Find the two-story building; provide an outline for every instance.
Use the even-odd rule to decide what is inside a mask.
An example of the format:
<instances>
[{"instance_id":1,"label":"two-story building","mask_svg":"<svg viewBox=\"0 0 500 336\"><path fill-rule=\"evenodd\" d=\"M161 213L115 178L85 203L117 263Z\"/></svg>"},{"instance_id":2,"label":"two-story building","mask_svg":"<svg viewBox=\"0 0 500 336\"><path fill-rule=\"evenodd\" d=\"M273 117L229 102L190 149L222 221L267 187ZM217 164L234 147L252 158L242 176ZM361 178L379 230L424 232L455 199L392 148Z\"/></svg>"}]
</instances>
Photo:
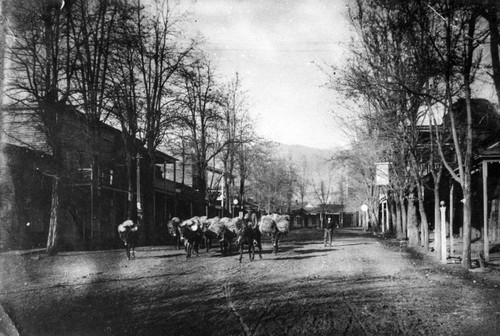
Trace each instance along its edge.
<instances>
[{"instance_id":1,"label":"two-story building","mask_svg":"<svg viewBox=\"0 0 500 336\"><path fill-rule=\"evenodd\" d=\"M140 155L133 162L133 179L131 188L125 160L125 151L120 130L103 123L99 127L99 141L91 141L83 114L69 109L60 115L64 118L63 137L64 172L56 177L52 152L43 131L32 117L32 111L25 109L4 109L1 154L3 179L2 204L10 207L2 210L9 219L0 223L0 250L23 248L46 247L52 199L52 180L59 177L62 184L62 196L58 244L60 249L75 250L119 247L121 243L117 234L117 225L127 219L131 193L136 200L137 190L144 192L142 183L150 172L154 175L154 194L152 211L144 225L141 243L149 245L166 244L171 240L167 233L166 222L175 215L181 218L191 217L204 201L199 199L198 193L189 182L193 180L181 174L191 174L189 169L179 169L178 160L164 152L156 151L154 157L155 171L148 170ZM94 168L96 159L98 168Z\"/></svg>"}]
</instances>

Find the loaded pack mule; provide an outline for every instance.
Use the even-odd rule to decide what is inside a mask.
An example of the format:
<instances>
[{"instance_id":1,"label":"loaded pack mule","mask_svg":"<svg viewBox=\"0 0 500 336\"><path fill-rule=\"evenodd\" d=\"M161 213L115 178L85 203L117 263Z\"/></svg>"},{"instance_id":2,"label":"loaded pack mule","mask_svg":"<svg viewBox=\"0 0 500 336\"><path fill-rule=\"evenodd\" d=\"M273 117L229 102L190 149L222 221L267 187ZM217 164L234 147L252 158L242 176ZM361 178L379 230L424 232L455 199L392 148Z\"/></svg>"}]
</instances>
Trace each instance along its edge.
<instances>
[{"instance_id":1,"label":"loaded pack mule","mask_svg":"<svg viewBox=\"0 0 500 336\"><path fill-rule=\"evenodd\" d=\"M135 248L137 243L138 237L138 223L131 220L126 220L118 226L118 231L120 239L123 241L126 250L126 254L128 259L135 258Z\"/></svg>"},{"instance_id":2,"label":"loaded pack mule","mask_svg":"<svg viewBox=\"0 0 500 336\"><path fill-rule=\"evenodd\" d=\"M231 246L231 241L236 238L236 234L229 229L227 224L232 218L225 217L221 218L217 216L212 218L207 218L204 222L202 221L204 227L203 231L204 237L206 244L206 250L208 253L211 247L211 243L213 239L219 242L220 249L221 255L226 255L230 254Z\"/></svg>"},{"instance_id":3,"label":"loaded pack mule","mask_svg":"<svg viewBox=\"0 0 500 336\"><path fill-rule=\"evenodd\" d=\"M258 247L259 251L259 256L261 260L262 258L261 233L257 226L253 226L251 222L245 221L242 229L238 230L236 243L239 248L240 255L239 262L241 263L243 256L244 245L248 245L248 249L249 257L250 261L253 261L255 256L255 248Z\"/></svg>"},{"instance_id":4,"label":"loaded pack mule","mask_svg":"<svg viewBox=\"0 0 500 336\"><path fill-rule=\"evenodd\" d=\"M280 241L281 237L285 235L289 232L290 226L290 219L288 215L280 215L275 214L271 215L266 215L262 217L259 223L259 228L260 232L268 235L271 239L273 246L273 254L277 255L279 248Z\"/></svg>"},{"instance_id":5,"label":"loaded pack mule","mask_svg":"<svg viewBox=\"0 0 500 336\"><path fill-rule=\"evenodd\" d=\"M184 242L186 254L186 259L190 258L194 252L198 257L199 250L199 246L203 236L201 225L197 216L192 218L184 221L179 225L180 231L181 240Z\"/></svg>"},{"instance_id":6,"label":"loaded pack mule","mask_svg":"<svg viewBox=\"0 0 500 336\"><path fill-rule=\"evenodd\" d=\"M179 250L182 243L180 228L181 221L178 217L174 217L168 221L167 224L167 228L170 235L174 238L175 244L175 250Z\"/></svg>"}]
</instances>

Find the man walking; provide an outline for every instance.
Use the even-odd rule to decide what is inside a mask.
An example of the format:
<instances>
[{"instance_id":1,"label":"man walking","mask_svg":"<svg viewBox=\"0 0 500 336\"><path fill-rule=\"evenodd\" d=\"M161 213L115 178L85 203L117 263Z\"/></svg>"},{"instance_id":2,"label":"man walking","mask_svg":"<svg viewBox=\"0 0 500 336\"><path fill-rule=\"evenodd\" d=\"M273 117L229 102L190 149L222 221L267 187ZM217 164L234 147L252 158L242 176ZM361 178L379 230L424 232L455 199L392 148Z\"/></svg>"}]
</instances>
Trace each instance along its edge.
<instances>
[{"instance_id":1,"label":"man walking","mask_svg":"<svg viewBox=\"0 0 500 336\"><path fill-rule=\"evenodd\" d=\"M324 247L327 247L327 243L330 248L332 244L332 232L334 228L334 224L331 219L330 217L329 217L325 226L324 233Z\"/></svg>"}]
</instances>

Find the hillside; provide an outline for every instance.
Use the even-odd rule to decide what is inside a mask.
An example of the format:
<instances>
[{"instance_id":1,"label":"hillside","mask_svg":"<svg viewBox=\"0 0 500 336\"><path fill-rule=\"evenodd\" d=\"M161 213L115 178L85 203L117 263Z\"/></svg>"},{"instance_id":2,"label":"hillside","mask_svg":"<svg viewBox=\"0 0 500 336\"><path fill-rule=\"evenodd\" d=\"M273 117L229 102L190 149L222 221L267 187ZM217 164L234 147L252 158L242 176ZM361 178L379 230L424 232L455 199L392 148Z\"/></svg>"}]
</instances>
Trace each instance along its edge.
<instances>
[{"instance_id":1,"label":"hillside","mask_svg":"<svg viewBox=\"0 0 500 336\"><path fill-rule=\"evenodd\" d=\"M288 145L279 143L275 143L278 155L282 156L282 157L291 159L299 170L306 164L307 164L306 170L310 172L309 176L313 176L317 173L325 173L329 171L330 164L329 161L335 149L330 150L313 148L299 145Z\"/></svg>"},{"instance_id":2,"label":"hillside","mask_svg":"<svg viewBox=\"0 0 500 336\"><path fill-rule=\"evenodd\" d=\"M313 183L317 186L323 180L326 184L331 179L331 187L334 191L338 190L338 183L340 180L340 176L332 167L331 157L335 149L330 150L313 148L299 145L288 145L279 143L275 143L277 155L279 155L290 160L296 168L299 175L305 175L311 184L309 188L309 195L306 201L310 201L312 203L317 203L317 201L313 191L314 189L312 183Z\"/></svg>"}]
</instances>

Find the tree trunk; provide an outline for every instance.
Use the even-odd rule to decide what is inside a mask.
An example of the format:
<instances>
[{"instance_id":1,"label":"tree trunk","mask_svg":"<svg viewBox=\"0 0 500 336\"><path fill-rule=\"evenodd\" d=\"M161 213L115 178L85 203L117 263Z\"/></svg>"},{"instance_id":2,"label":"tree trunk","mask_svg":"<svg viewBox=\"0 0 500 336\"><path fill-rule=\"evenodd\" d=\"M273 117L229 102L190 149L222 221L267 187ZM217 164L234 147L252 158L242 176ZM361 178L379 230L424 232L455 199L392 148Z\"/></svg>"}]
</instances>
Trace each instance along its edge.
<instances>
[{"instance_id":1,"label":"tree trunk","mask_svg":"<svg viewBox=\"0 0 500 336\"><path fill-rule=\"evenodd\" d=\"M469 22L467 45L467 57L464 72L464 86L466 106L467 121L466 138L466 146L462 169L461 170L461 178L464 201L463 216L463 251L462 266L466 268L471 268L471 254L471 163L473 142L472 121L471 98L471 90L470 86L471 82L471 70L473 59L473 39L475 30L476 18L473 14Z\"/></svg>"},{"instance_id":2,"label":"tree trunk","mask_svg":"<svg viewBox=\"0 0 500 336\"><path fill-rule=\"evenodd\" d=\"M403 237L404 238L408 238L408 211L407 206L405 203L405 199L402 195L400 199L401 209L402 231Z\"/></svg>"},{"instance_id":3,"label":"tree trunk","mask_svg":"<svg viewBox=\"0 0 500 336\"><path fill-rule=\"evenodd\" d=\"M245 180L244 178L240 178L239 193L240 194L239 197L241 204L241 206L243 206L243 202L245 190Z\"/></svg>"},{"instance_id":4,"label":"tree trunk","mask_svg":"<svg viewBox=\"0 0 500 336\"><path fill-rule=\"evenodd\" d=\"M135 173L133 161L134 156L132 156L132 153L126 153L126 163L127 185L127 219L131 219L134 213L135 203L134 191L136 187L134 183L134 177ZM125 219L124 217L120 219Z\"/></svg>"},{"instance_id":5,"label":"tree trunk","mask_svg":"<svg viewBox=\"0 0 500 336\"><path fill-rule=\"evenodd\" d=\"M434 184L434 190L433 188L434 196L434 247L436 255L436 256L440 257L441 255L441 229L440 200L439 185Z\"/></svg>"},{"instance_id":6,"label":"tree trunk","mask_svg":"<svg viewBox=\"0 0 500 336\"><path fill-rule=\"evenodd\" d=\"M423 200L419 199L419 211L421 219L420 226L420 227L422 234L422 247L424 248L425 252L429 251L429 232L427 215L425 211L424 204Z\"/></svg>"},{"instance_id":7,"label":"tree trunk","mask_svg":"<svg viewBox=\"0 0 500 336\"><path fill-rule=\"evenodd\" d=\"M60 206L59 202L60 188L59 178L55 177L54 176L52 184L52 189L51 212L50 217L48 237L47 241L46 252L49 255L55 255L57 252L57 247L59 226Z\"/></svg>"},{"instance_id":8,"label":"tree trunk","mask_svg":"<svg viewBox=\"0 0 500 336\"><path fill-rule=\"evenodd\" d=\"M396 211L396 204L391 194L391 198L389 199L387 204L389 208L390 217L389 224L389 231L391 234L395 234L397 232L396 230L398 217Z\"/></svg>"},{"instance_id":9,"label":"tree trunk","mask_svg":"<svg viewBox=\"0 0 500 336\"><path fill-rule=\"evenodd\" d=\"M418 200L420 219L420 229L422 233L422 240L421 242L425 252L429 251L429 235L428 222L427 215L425 211L424 202L424 186L422 185L419 187Z\"/></svg>"},{"instance_id":10,"label":"tree trunk","mask_svg":"<svg viewBox=\"0 0 500 336\"><path fill-rule=\"evenodd\" d=\"M378 210L376 213L375 211L379 209L377 208L372 208L372 211L369 211L370 217L371 231L372 233L376 233L380 231L379 229L379 225Z\"/></svg>"},{"instance_id":11,"label":"tree trunk","mask_svg":"<svg viewBox=\"0 0 500 336\"><path fill-rule=\"evenodd\" d=\"M198 214L203 213L203 205L206 199L207 180L205 175L206 171L206 167L199 167L198 174L199 174L198 178L197 189L198 187L199 201L203 203L200 203L197 208L196 206L194 211Z\"/></svg>"},{"instance_id":12,"label":"tree trunk","mask_svg":"<svg viewBox=\"0 0 500 336\"><path fill-rule=\"evenodd\" d=\"M420 247L419 234L417 218L417 211L414 198L410 197L408 200L407 228L409 241L408 244L409 247Z\"/></svg>"},{"instance_id":13,"label":"tree trunk","mask_svg":"<svg viewBox=\"0 0 500 336\"><path fill-rule=\"evenodd\" d=\"M462 266L465 268L471 268L471 198L470 181L470 177L463 187L463 195L464 199L463 208L463 243Z\"/></svg>"},{"instance_id":14,"label":"tree trunk","mask_svg":"<svg viewBox=\"0 0 500 336\"><path fill-rule=\"evenodd\" d=\"M466 176L464 183L463 192L464 201L463 208L463 245L462 266L466 268L471 268L471 199L470 178L470 174L469 177Z\"/></svg>"},{"instance_id":15,"label":"tree trunk","mask_svg":"<svg viewBox=\"0 0 500 336\"><path fill-rule=\"evenodd\" d=\"M100 169L97 156L94 156L92 163L92 181L91 179L92 186L91 190L92 194L92 201L91 208L92 206L91 229L91 245L93 249L101 249L101 215L100 211L101 207L100 176Z\"/></svg>"},{"instance_id":16,"label":"tree trunk","mask_svg":"<svg viewBox=\"0 0 500 336\"><path fill-rule=\"evenodd\" d=\"M367 232L369 228L368 221L368 212L366 211L362 211L362 223L363 231L366 232Z\"/></svg>"},{"instance_id":17,"label":"tree trunk","mask_svg":"<svg viewBox=\"0 0 500 336\"><path fill-rule=\"evenodd\" d=\"M7 229L5 225L16 222L15 213L13 210L12 205L15 197L13 181L10 172L9 167L3 154L3 141L0 145L0 195L3 195L0 199L0 220L4 224L0 226L0 248L2 249L6 247L10 240L7 234ZM6 44L5 36L7 20L1 20L0 25L0 103L3 102L4 67ZM5 124L3 122L3 112L0 110L0 138L3 140L3 137ZM3 1L0 1L0 17L4 17L3 6Z\"/></svg>"},{"instance_id":18,"label":"tree trunk","mask_svg":"<svg viewBox=\"0 0 500 336\"><path fill-rule=\"evenodd\" d=\"M2 19L0 23L0 104L3 104L3 97L4 75L5 60L6 46L6 36L5 32L7 31L6 26L7 28L7 20ZM0 0L0 17L2 18L6 17L4 16L3 5L4 1ZM2 127L3 126L1 112L0 114L0 131L4 131Z\"/></svg>"},{"instance_id":19,"label":"tree trunk","mask_svg":"<svg viewBox=\"0 0 500 336\"><path fill-rule=\"evenodd\" d=\"M401 202L399 198L395 200L396 223L396 235L398 239L403 239L407 236L403 234L402 221L402 211L403 211Z\"/></svg>"},{"instance_id":20,"label":"tree trunk","mask_svg":"<svg viewBox=\"0 0 500 336\"><path fill-rule=\"evenodd\" d=\"M492 67L493 71L493 75L492 75L496 91L497 97L497 103L500 103L500 67L499 46L500 40L498 27L497 0L489 0L488 6L489 8L488 14L488 18L490 34L490 51Z\"/></svg>"},{"instance_id":21,"label":"tree trunk","mask_svg":"<svg viewBox=\"0 0 500 336\"><path fill-rule=\"evenodd\" d=\"M143 215L144 240L144 244L148 245L152 244L154 237L155 220L154 211L155 203L154 174L155 169L154 156L147 155L146 159L146 163L144 166L146 171L141 175L141 180L143 183L141 187L141 190L144 196L144 198L141 205L144 210Z\"/></svg>"}]
</instances>

